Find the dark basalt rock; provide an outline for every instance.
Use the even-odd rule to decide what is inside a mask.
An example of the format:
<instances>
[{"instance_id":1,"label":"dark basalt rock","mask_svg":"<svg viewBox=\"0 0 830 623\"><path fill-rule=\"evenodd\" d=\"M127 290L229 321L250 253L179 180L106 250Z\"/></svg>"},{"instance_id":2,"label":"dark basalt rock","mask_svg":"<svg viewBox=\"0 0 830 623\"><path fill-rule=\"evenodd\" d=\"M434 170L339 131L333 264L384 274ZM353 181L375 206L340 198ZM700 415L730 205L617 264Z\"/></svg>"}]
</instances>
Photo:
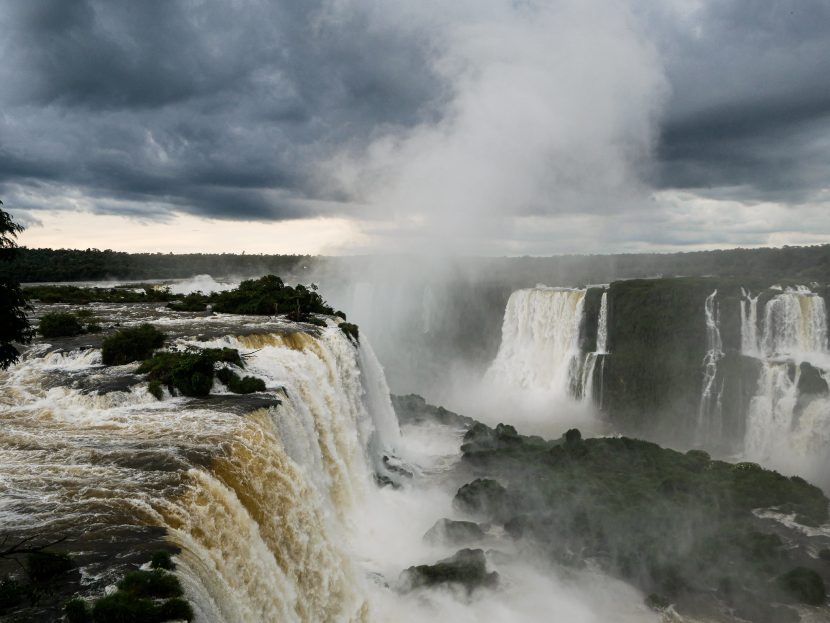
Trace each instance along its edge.
<instances>
[{"instance_id":1,"label":"dark basalt rock","mask_svg":"<svg viewBox=\"0 0 830 623\"><path fill-rule=\"evenodd\" d=\"M811 569L803 567L797 567L778 577L776 581L778 586L789 600L798 603L802 603L815 606L824 604L827 598L826 588L820 575Z\"/></svg>"},{"instance_id":2,"label":"dark basalt rock","mask_svg":"<svg viewBox=\"0 0 830 623\"><path fill-rule=\"evenodd\" d=\"M447 544L464 545L479 541L484 538L485 534L480 525L474 522L464 521L458 521L444 518L437 521L424 535L424 540L430 543L439 544Z\"/></svg>"},{"instance_id":3,"label":"dark basalt rock","mask_svg":"<svg viewBox=\"0 0 830 623\"><path fill-rule=\"evenodd\" d=\"M507 489L496 480L485 478L475 480L459 488L453 501L454 507L460 511L476 515L482 515L491 517L498 521L508 517L511 511Z\"/></svg>"},{"instance_id":4,"label":"dark basalt rock","mask_svg":"<svg viewBox=\"0 0 830 623\"><path fill-rule=\"evenodd\" d=\"M589 561L628 581L646 593L660 596L659 603L671 602L679 612L706 617L715 612L745 612L744 620L767 621L797 621L797 613L781 603L823 604L825 599L823 575L830 577L823 562L817 563L803 539L781 523L761 519L755 511L770 508L796 515L798 523L820 525L828 520L828 501L821 491L797 476L789 478L749 462L735 464L714 460L699 449L683 453L627 437L584 439L575 428L558 440L546 442L516 434L507 426L496 430L477 423L468 433L462 469L481 477L460 488L453 503L458 510L502 524L513 539L522 539L554 561L579 567Z\"/></svg>"},{"instance_id":5,"label":"dark basalt rock","mask_svg":"<svg viewBox=\"0 0 830 623\"><path fill-rule=\"evenodd\" d=\"M444 425L460 428L467 428L476 423L473 419L450 411L444 408L427 404L424 398L415 394L411 394L404 396L392 395L391 400L400 424L421 424L427 422L433 422Z\"/></svg>"},{"instance_id":6,"label":"dark basalt rock","mask_svg":"<svg viewBox=\"0 0 830 623\"><path fill-rule=\"evenodd\" d=\"M800 373L798 387L799 394L804 395L824 395L828 393L828 386L827 382L821 375L817 369L807 362L800 363Z\"/></svg>"},{"instance_id":7,"label":"dark basalt rock","mask_svg":"<svg viewBox=\"0 0 830 623\"><path fill-rule=\"evenodd\" d=\"M421 565L410 567L402 573L402 580L405 587L410 590L423 587L431 587L446 584L454 584L461 585L469 592L481 587L487 588L494 587L498 582L498 572L487 572L486 565L486 559L483 549L462 549L450 558L441 560L432 565Z\"/></svg>"}]
</instances>

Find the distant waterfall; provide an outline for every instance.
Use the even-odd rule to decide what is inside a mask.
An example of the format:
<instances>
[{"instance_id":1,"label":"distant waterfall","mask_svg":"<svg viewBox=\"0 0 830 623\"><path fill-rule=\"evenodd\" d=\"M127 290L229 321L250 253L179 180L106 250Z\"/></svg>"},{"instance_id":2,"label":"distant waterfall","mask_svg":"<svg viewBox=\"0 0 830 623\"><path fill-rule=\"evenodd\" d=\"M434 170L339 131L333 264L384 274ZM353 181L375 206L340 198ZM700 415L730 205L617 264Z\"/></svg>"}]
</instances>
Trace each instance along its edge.
<instances>
[{"instance_id":1,"label":"distant waterfall","mask_svg":"<svg viewBox=\"0 0 830 623\"><path fill-rule=\"evenodd\" d=\"M753 297L748 290L741 288L741 299L740 303L741 317L741 349L743 354L753 356L757 356L759 350L758 327L758 315L757 311L759 295Z\"/></svg>"},{"instance_id":2,"label":"distant waterfall","mask_svg":"<svg viewBox=\"0 0 830 623\"><path fill-rule=\"evenodd\" d=\"M141 383L123 391L85 393L61 383L68 376L97 384L123 369L101 367L98 349L41 356L33 349L22 362L0 376L0 482L4 483L0 519L6 529L68 531L84 526L102 535L151 524L165 529L166 537L181 548L177 570L200 623L366 621L369 612L363 574L346 550L354 510L364 503L372 477L372 464L398 444L399 432L381 369L367 343L357 348L333 325L315 335L296 331L251 333L202 341L178 339L176 346L236 347L246 360L246 372L264 379L269 393L281 402L262 407L262 399L228 395L200 401L176 397L157 402Z\"/></svg>"},{"instance_id":3,"label":"distant waterfall","mask_svg":"<svg viewBox=\"0 0 830 623\"><path fill-rule=\"evenodd\" d=\"M608 328L608 314L607 291L603 291L601 298L597 326L596 351L586 354L582 373L581 384L578 393L584 401L593 401L602 409L603 388L605 359L607 354ZM600 364L599 377L600 382L599 395L595 396L594 388L596 375L596 367L598 360Z\"/></svg>"},{"instance_id":4,"label":"distant waterfall","mask_svg":"<svg viewBox=\"0 0 830 623\"><path fill-rule=\"evenodd\" d=\"M743 354L758 359L761 366L756 388L748 409L743 451L753 460L766 461L782 468L790 468L793 461L810 460L825 462L830 451L830 400L825 396L801 396L799 389L805 364L826 382L830 380L830 357L827 340L827 316L824 299L803 286L783 289L765 303L759 326L757 305L759 300L745 292L741 302L741 345Z\"/></svg>"},{"instance_id":5,"label":"distant waterfall","mask_svg":"<svg viewBox=\"0 0 830 623\"><path fill-rule=\"evenodd\" d=\"M607 291L603 291L601 298L600 310L598 320L597 337L596 354L607 354L608 330L608 310Z\"/></svg>"},{"instance_id":6,"label":"distant waterfall","mask_svg":"<svg viewBox=\"0 0 830 623\"><path fill-rule=\"evenodd\" d=\"M722 397L724 381L718 374L718 364L724 355L720 329L720 313L716 289L705 299L704 308L704 314L706 325L706 346L707 350L703 362L703 377L701 395L699 404L697 428L699 440L703 442L718 441L722 436L723 429L722 408Z\"/></svg>"},{"instance_id":7,"label":"distant waterfall","mask_svg":"<svg viewBox=\"0 0 830 623\"><path fill-rule=\"evenodd\" d=\"M580 382L582 364L579 346L579 331L586 290L537 287L514 292L508 300L502 328L502 339L497 356L485 376L485 381L502 387L519 390L540 390L559 395L568 395L574 383Z\"/></svg>"},{"instance_id":8,"label":"distant waterfall","mask_svg":"<svg viewBox=\"0 0 830 623\"><path fill-rule=\"evenodd\" d=\"M781 357L791 357L795 359L803 359L812 355L827 352L827 320L824 300L819 296L809 291L806 287L801 286L796 288L789 288L769 301L765 308L763 333L761 341L762 352L766 358Z\"/></svg>"}]
</instances>

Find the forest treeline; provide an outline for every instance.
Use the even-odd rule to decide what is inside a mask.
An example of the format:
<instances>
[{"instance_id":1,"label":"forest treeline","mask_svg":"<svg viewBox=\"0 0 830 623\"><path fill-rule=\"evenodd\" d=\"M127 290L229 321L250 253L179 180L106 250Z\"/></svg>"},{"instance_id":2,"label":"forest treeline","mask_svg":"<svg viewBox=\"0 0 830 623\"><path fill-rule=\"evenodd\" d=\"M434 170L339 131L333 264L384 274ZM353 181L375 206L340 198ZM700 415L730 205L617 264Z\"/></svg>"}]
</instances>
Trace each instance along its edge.
<instances>
[{"instance_id":1,"label":"forest treeline","mask_svg":"<svg viewBox=\"0 0 830 623\"><path fill-rule=\"evenodd\" d=\"M717 250L666 254L569 255L546 257L474 258L455 259L456 266L468 274L493 282L510 283L577 285L608 282L619 279L656 276L716 276L811 282L827 282L830 275L830 244L798 247ZM370 257L347 257L339 258L297 255L195 254L131 253L103 250L38 249L20 248L16 260L0 265L0 277L25 282L105 280L110 279L162 279L185 278L200 274L243 277L271 273L290 278L315 269L337 272L341 269L358 269L375 263ZM408 262L399 258L386 263L389 271Z\"/></svg>"},{"instance_id":2,"label":"forest treeline","mask_svg":"<svg viewBox=\"0 0 830 623\"><path fill-rule=\"evenodd\" d=\"M269 273L284 275L293 273L297 265L309 260L310 256L290 255L202 254L127 253L109 250L88 249L84 250L62 249L33 249L19 248L15 261L6 266L0 266L0 276L9 273L19 282L76 281L119 279L162 279L185 278L200 274L244 276Z\"/></svg>"}]
</instances>

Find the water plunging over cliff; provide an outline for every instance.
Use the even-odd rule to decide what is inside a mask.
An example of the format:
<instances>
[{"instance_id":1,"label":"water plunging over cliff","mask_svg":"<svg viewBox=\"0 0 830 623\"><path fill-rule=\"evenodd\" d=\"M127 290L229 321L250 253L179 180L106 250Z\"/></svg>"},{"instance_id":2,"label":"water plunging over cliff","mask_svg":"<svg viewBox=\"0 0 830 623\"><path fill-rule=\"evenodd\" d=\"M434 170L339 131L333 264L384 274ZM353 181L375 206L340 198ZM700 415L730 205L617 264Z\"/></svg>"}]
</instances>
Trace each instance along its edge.
<instances>
[{"instance_id":1,"label":"water plunging over cliff","mask_svg":"<svg viewBox=\"0 0 830 623\"><path fill-rule=\"evenodd\" d=\"M497 355L485 377L485 381L510 389L543 391L562 396L568 395L580 369L579 330L586 290L537 287L514 292L509 299L505 312L502 330L502 341Z\"/></svg>"},{"instance_id":2,"label":"water plunging over cliff","mask_svg":"<svg viewBox=\"0 0 830 623\"><path fill-rule=\"evenodd\" d=\"M741 303L741 346L743 354L760 360L760 369L756 389L747 413L744 451L752 460L765 461L782 469L808 469L810 477L823 478L827 469L816 464L824 462L830 449L830 399L821 395L812 396L805 374L826 385L830 375L830 357L828 353L826 308L823 298L802 286L782 290L765 303L760 319L757 308L759 296L752 297L746 290Z\"/></svg>"},{"instance_id":3,"label":"water plunging over cliff","mask_svg":"<svg viewBox=\"0 0 830 623\"><path fill-rule=\"evenodd\" d=\"M698 440L703 443L716 443L721 439L723 432L722 396L724 385L724 379L718 375L718 364L724 355L720 329L720 314L716 289L705 299L704 312L706 324L706 352L703 362L703 380L698 415L697 430Z\"/></svg>"},{"instance_id":4,"label":"water plunging over cliff","mask_svg":"<svg viewBox=\"0 0 830 623\"><path fill-rule=\"evenodd\" d=\"M381 369L367 343L357 347L335 326L308 333L258 319L256 332L197 341L186 337L175 339L174 347L232 347L245 356L247 372L265 380L269 398L232 396L217 382L211 399L168 398L158 402L132 372L136 365L102 368L98 349L46 352L47 347L34 347L20 364L0 375L0 517L5 529L21 533L64 533L88 542L90 551L114 541L119 534L156 526L182 550L177 559L179 574L199 621L249 622L254 621L361 621L367 617L367 592L363 572L357 569L345 546L353 509L365 500L375 466L399 443L399 431ZM101 565L85 571L94 582ZM124 384L120 392L104 389Z\"/></svg>"}]
</instances>

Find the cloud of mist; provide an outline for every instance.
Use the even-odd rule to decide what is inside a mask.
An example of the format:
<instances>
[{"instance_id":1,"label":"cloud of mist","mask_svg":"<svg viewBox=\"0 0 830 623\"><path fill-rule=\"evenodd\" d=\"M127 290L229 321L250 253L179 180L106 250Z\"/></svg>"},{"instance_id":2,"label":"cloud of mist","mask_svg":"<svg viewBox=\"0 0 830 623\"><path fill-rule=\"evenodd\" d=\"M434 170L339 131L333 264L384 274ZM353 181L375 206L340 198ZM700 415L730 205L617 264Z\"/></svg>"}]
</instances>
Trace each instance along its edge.
<instances>
[{"instance_id":1,"label":"cloud of mist","mask_svg":"<svg viewBox=\"0 0 830 623\"><path fill-rule=\"evenodd\" d=\"M444 251L478 252L484 249L483 240L503 240L515 216L616 212L643 200L647 193L643 181L648 172L662 104L668 91L657 53L644 36L625 4L601 0L516 3L502 0L456 2L450 9L431 1L420 3L417 11L398 3L385 3L374 10L390 11L402 20L423 24L433 53L429 60L445 85L445 101L439 113L414 126L384 127L369 145L340 150L323 172L334 177L351 199L364 205L369 217L393 220L398 227L392 232L376 231L380 248L416 251L438 241ZM333 4L333 13L352 10L350 1Z\"/></svg>"}]
</instances>

